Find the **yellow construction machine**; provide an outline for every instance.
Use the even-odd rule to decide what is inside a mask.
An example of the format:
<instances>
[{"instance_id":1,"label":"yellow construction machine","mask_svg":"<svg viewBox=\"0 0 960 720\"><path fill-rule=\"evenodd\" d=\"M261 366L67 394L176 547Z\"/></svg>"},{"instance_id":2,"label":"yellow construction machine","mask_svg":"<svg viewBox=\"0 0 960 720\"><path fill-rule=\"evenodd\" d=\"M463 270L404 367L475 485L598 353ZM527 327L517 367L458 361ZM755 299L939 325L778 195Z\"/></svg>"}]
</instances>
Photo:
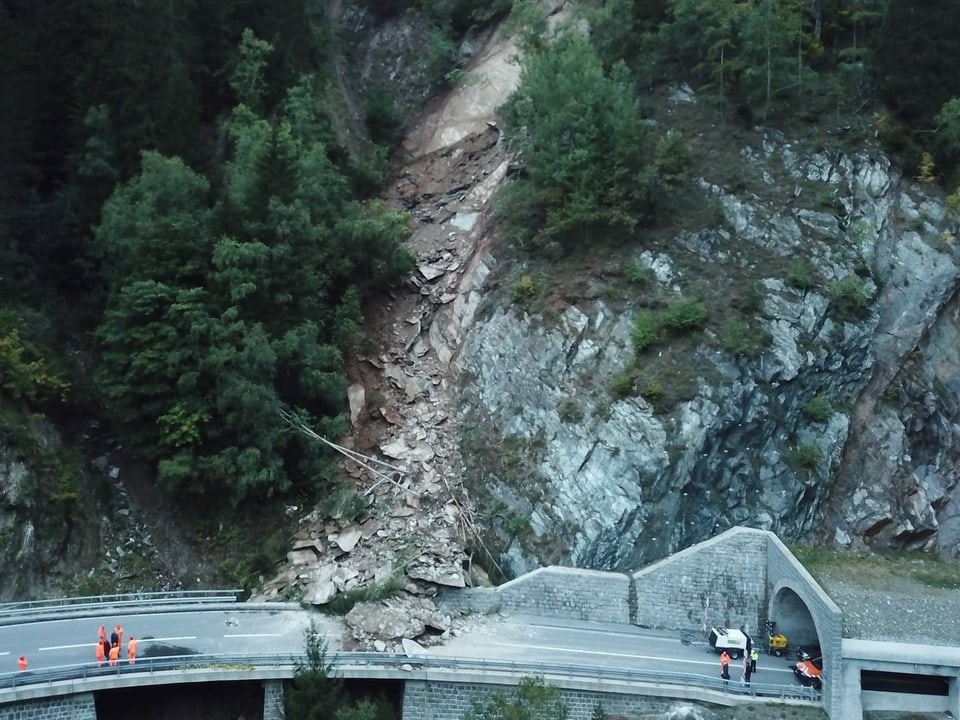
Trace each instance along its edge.
<instances>
[{"instance_id":1,"label":"yellow construction machine","mask_svg":"<svg viewBox=\"0 0 960 720\"><path fill-rule=\"evenodd\" d=\"M784 634L776 632L776 622L772 621L766 621L765 626L768 641L767 646L768 653L780 657L787 651L787 638Z\"/></svg>"}]
</instances>

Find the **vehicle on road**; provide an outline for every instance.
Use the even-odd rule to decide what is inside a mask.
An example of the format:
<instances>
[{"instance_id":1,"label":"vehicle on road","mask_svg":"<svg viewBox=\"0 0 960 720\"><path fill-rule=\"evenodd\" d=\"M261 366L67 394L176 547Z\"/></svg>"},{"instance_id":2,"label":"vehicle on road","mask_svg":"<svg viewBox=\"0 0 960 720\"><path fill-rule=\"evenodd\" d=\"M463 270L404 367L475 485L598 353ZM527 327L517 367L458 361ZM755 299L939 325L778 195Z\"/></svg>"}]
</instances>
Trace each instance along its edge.
<instances>
[{"instance_id":1,"label":"vehicle on road","mask_svg":"<svg viewBox=\"0 0 960 720\"><path fill-rule=\"evenodd\" d=\"M822 656L822 652L819 645L801 645L796 648L796 655L798 660L802 661L806 661L814 658L818 658Z\"/></svg>"},{"instance_id":2,"label":"vehicle on road","mask_svg":"<svg viewBox=\"0 0 960 720\"><path fill-rule=\"evenodd\" d=\"M802 685L812 687L818 691L822 689L822 657L817 657L797 662L792 668L798 680Z\"/></svg>"},{"instance_id":3,"label":"vehicle on road","mask_svg":"<svg viewBox=\"0 0 960 720\"><path fill-rule=\"evenodd\" d=\"M734 659L739 659L747 652L748 642L748 636L740 630L728 628L712 628L708 636L708 643L717 653L721 653L725 651Z\"/></svg>"}]
</instances>

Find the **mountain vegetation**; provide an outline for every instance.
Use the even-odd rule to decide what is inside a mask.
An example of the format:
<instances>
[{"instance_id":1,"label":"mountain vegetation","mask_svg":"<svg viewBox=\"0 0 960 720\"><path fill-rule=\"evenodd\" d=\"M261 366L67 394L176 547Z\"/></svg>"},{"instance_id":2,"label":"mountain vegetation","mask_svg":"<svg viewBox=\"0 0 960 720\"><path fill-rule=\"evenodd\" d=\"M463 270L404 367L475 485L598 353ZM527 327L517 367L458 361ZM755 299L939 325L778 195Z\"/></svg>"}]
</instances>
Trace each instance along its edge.
<instances>
[{"instance_id":1,"label":"mountain vegetation","mask_svg":"<svg viewBox=\"0 0 960 720\"><path fill-rule=\"evenodd\" d=\"M362 98L363 126L344 129L346 94L335 67L344 50L328 3L146 0L134 4L8 0L0 5L0 96L6 109L0 120L0 445L31 470L30 503L47 522L72 522L85 493L81 456L74 447L51 448L36 428L38 418L64 429L95 418L115 431L127 448L149 462L164 493L221 512L283 495L318 500L333 491L334 477L322 449L283 425L284 410L329 438L345 431L345 362L364 345L364 311L411 270L405 217L375 200L403 123L388 87ZM520 87L502 110L504 126L523 162L502 201L503 217L531 256L548 260L574 251L605 252L639 229L669 222L680 194L688 191L690 137L652 127L644 118L649 88L680 79L694 85L718 124L829 122L836 133L871 133L915 176L942 186L960 211L960 77L951 71L960 6L947 0L604 0L579 6L582 22L553 33L536 4L527 0L358 0L378 19L416 12L431 25L436 88L457 80L457 45L473 29L512 13L524 53ZM702 324L704 307L695 302L635 319L636 352ZM830 290L837 312L856 314L868 302L858 277ZM724 342L746 354L757 352L764 340L732 327ZM822 403L808 409L814 419L829 416ZM806 282L798 264L794 282Z\"/></svg>"}]
</instances>

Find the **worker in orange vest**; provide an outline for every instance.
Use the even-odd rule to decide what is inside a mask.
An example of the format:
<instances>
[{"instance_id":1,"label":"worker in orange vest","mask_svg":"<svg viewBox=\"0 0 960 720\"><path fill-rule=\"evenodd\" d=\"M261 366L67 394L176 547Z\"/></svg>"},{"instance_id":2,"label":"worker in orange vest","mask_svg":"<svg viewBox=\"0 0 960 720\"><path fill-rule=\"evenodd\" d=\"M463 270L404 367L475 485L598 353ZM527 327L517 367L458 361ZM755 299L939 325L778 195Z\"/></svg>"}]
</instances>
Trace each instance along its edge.
<instances>
[{"instance_id":1,"label":"worker in orange vest","mask_svg":"<svg viewBox=\"0 0 960 720\"><path fill-rule=\"evenodd\" d=\"M135 663L136 654L137 650L137 642L134 636L131 635L128 642L128 660L131 665Z\"/></svg>"},{"instance_id":2,"label":"worker in orange vest","mask_svg":"<svg viewBox=\"0 0 960 720\"><path fill-rule=\"evenodd\" d=\"M107 638L105 627L106 626L103 625L99 626L99 639L101 643L102 644Z\"/></svg>"},{"instance_id":3,"label":"worker in orange vest","mask_svg":"<svg viewBox=\"0 0 960 720\"><path fill-rule=\"evenodd\" d=\"M729 670L729 666L731 659L730 655L725 651L720 655L721 672L721 676L724 681L728 681L730 679Z\"/></svg>"},{"instance_id":4,"label":"worker in orange vest","mask_svg":"<svg viewBox=\"0 0 960 720\"><path fill-rule=\"evenodd\" d=\"M28 666L27 658L23 655L20 655L18 659L18 667L20 671L26 671Z\"/></svg>"},{"instance_id":5,"label":"worker in orange vest","mask_svg":"<svg viewBox=\"0 0 960 720\"><path fill-rule=\"evenodd\" d=\"M95 653L98 667L101 666L105 658L104 643L98 640L95 647Z\"/></svg>"},{"instance_id":6,"label":"worker in orange vest","mask_svg":"<svg viewBox=\"0 0 960 720\"><path fill-rule=\"evenodd\" d=\"M115 629L118 637L118 641L117 644L122 647L123 643L123 630L122 626L118 623Z\"/></svg>"},{"instance_id":7,"label":"worker in orange vest","mask_svg":"<svg viewBox=\"0 0 960 720\"><path fill-rule=\"evenodd\" d=\"M118 663L120 651L119 645L112 645L109 654L109 666L116 666Z\"/></svg>"}]
</instances>

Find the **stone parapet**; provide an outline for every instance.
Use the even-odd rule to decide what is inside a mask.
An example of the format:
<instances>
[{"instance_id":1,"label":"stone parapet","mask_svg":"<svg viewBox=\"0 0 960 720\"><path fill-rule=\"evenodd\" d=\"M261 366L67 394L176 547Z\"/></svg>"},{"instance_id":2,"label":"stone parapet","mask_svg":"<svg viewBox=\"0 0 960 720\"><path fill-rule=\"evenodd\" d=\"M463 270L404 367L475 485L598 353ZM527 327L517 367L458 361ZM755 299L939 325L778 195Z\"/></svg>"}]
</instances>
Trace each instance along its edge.
<instances>
[{"instance_id":1,"label":"stone parapet","mask_svg":"<svg viewBox=\"0 0 960 720\"><path fill-rule=\"evenodd\" d=\"M502 585L495 589L501 612L591 621L630 623L630 580L627 574L553 566L541 568Z\"/></svg>"}]
</instances>

